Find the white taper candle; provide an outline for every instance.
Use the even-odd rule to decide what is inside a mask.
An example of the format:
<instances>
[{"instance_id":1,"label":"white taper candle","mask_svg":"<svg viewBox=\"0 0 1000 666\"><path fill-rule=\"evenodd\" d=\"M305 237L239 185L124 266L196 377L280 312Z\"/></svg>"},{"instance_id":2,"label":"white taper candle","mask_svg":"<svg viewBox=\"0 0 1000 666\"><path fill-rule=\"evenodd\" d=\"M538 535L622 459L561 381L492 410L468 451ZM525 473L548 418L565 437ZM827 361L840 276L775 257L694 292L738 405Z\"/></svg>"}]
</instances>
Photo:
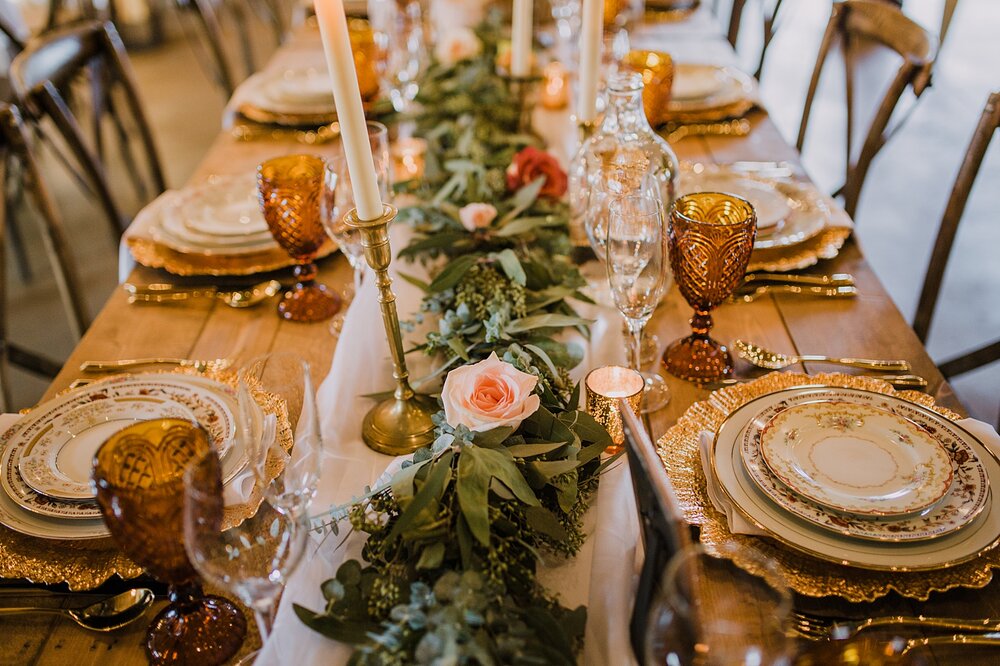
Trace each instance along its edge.
<instances>
[{"instance_id":1,"label":"white taper candle","mask_svg":"<svg viewBox=\"0 0 1000 666\"><path fill-rule=\"evenodd\" d=\"M526 77L530 74L532 47L533 0L514 0L513 4L511 60L511 74L516 77Z\"/></svg>"},{"instance_id":2,"label":"white taper candle","mask_svg":"<svg viewBox=\"0 0 1000 666\"><path fill-rule=\"evenodd\" d=\"M601 61L603 21L603 0L583 0L582 8L583 14L580 54L580 81L577 116L580 122L591 122L595 120L597 113L598 75Z\"/></svg>"},{"instance_id":3,"label":"white taper candle","mask_svg":"<svg viewBox=\"0 0 1000 666\"><path fill-rule=\"evenodd\" d=\"M364 222L382 217L383 209L354 62L347 22L342 0L314 0L314 6L328 67L332 80L333 95L358 216Z\"/></svg>"}]
</instances>

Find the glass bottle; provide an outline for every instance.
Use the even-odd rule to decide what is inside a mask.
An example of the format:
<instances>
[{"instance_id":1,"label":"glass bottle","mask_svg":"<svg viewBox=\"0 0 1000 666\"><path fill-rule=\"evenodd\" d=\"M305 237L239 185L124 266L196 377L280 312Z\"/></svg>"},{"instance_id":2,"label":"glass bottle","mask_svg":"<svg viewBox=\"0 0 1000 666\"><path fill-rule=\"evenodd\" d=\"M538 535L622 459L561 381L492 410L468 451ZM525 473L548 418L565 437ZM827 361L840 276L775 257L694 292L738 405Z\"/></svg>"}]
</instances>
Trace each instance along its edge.
<instances>
[{"instance_id":1,"label":"glass bottle","mask_svg":"<svg viewBox=\"0 0 1000 666\"><path fill-rule=\"evenodd\" d=\"M677 159L669 144L652 129L645 114L642 100L643 82L640 73L622 72L612 76L608 84L606 109L601 123L591 135L585 139L570 164L570 185L571 225L576 228L583 228L592 248L601 262L605 260L609 200L625 195L644 194L658 197L663 207L663 218L666 218L675 197L677 176L679 171Z\"/></svg>"}]
</instances>

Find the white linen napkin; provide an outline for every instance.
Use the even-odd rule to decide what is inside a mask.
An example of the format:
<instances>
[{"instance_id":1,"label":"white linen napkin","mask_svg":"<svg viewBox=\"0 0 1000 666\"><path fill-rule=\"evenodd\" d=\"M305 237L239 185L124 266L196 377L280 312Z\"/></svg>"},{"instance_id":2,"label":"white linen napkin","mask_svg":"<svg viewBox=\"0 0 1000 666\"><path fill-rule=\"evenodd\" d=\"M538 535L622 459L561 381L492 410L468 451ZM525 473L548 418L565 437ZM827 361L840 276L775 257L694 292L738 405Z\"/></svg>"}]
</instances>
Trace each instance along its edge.
<instances>
[{"instance_id":1,"label":"white linen napkin","mask_svg":"<svg viewBox=\"0 0 1000 666\"><path fill-rule=\"evenodd\" d=\"M711 449L714 442L714 433L710 431L703 431L700 436L700 449L701 461L706 479L706 488L712 505L726 516L730 531L734 534L763 536L767 534L747 520L733 505L720 486L710 464ZM993 453L1000 455L1000 434L989 424L970 418L966 418L957 422L982 442Z\"/></svg>"}]
</instances>

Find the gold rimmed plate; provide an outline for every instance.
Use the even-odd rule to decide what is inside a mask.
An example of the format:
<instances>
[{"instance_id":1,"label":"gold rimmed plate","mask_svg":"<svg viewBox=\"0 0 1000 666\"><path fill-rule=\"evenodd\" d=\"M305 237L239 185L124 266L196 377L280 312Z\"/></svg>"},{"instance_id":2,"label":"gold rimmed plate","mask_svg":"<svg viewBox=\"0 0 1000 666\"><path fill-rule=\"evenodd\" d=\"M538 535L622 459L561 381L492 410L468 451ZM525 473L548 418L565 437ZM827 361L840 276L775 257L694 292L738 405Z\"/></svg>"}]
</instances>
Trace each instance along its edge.
<instances>
[{"instance_id":1,"label":"gold rimmed plate","mask_svg":"<svg viewBox=\"0 0 1000 666\"><path fill-rule=\"evenodd\" d=\"M962 529L984 510L989 500L990 492L989 481L982 465L971 446L960 437L955 437L950 428L940 428L938 422L929 418L925 412L904 401L890 403L874 398L872 394L861 394L831 387L825 392L806 392L788 397L755 415L743 431L739 444L743 465L751 480L772 502L792 515L819 527L853 538L887 542L906 542L937 538ZM922 428L934 429L949 457L954 479L949 491L936 505L914 516L901 519L875 519L832 512L799 496L778 480L764 462L760 452L760 435L765 425L781 411L800 405L831 400L866 405L878 401L891 409L894 414Z\"/></svg>"}]
</instances>

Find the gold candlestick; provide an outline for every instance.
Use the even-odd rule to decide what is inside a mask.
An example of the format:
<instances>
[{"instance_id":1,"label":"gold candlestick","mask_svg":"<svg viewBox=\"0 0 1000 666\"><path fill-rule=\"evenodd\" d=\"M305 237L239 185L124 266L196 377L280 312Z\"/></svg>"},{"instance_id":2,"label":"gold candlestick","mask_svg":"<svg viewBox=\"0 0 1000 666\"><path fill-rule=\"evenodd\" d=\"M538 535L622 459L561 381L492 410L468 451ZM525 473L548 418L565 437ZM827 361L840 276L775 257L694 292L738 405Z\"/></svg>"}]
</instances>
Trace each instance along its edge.
<instances>
[{"instance_id":1,"label":"gold candlestick","mask_svg":"<svg viewBox=\"0 0 1000 666\"><path fill-rule=\"evenodd\" d=\"M431 444L434 439L434 426L430 417L439 410L437 403L432 397L415 393L409 384L395 299L388 271L392 258L388 234L388 225L396 217L397 208L384 203L382 216L370 221L360 221L355 208L345 216L346 225L360 230L367 264L374 270L384 326L393 361L393 375L397 384L393 397L381 401L366 414L363 424L362 436L365 443L375 451L392 455L404 455Z\"/></svg>"},{"instance_id":2,"label":"gold candlestick","mask_svg":"<svg viewBox=\"0 0 1000 666\"><path fill-rule=\"evenodd\" d=\"M533 134L532 117L534 109L537 104L540 84L544 78L538 74L533 74L526 76L516 76L508 74L503 76L518 111L518 132L525 134Z\"/></svg>"}]
</instances>

